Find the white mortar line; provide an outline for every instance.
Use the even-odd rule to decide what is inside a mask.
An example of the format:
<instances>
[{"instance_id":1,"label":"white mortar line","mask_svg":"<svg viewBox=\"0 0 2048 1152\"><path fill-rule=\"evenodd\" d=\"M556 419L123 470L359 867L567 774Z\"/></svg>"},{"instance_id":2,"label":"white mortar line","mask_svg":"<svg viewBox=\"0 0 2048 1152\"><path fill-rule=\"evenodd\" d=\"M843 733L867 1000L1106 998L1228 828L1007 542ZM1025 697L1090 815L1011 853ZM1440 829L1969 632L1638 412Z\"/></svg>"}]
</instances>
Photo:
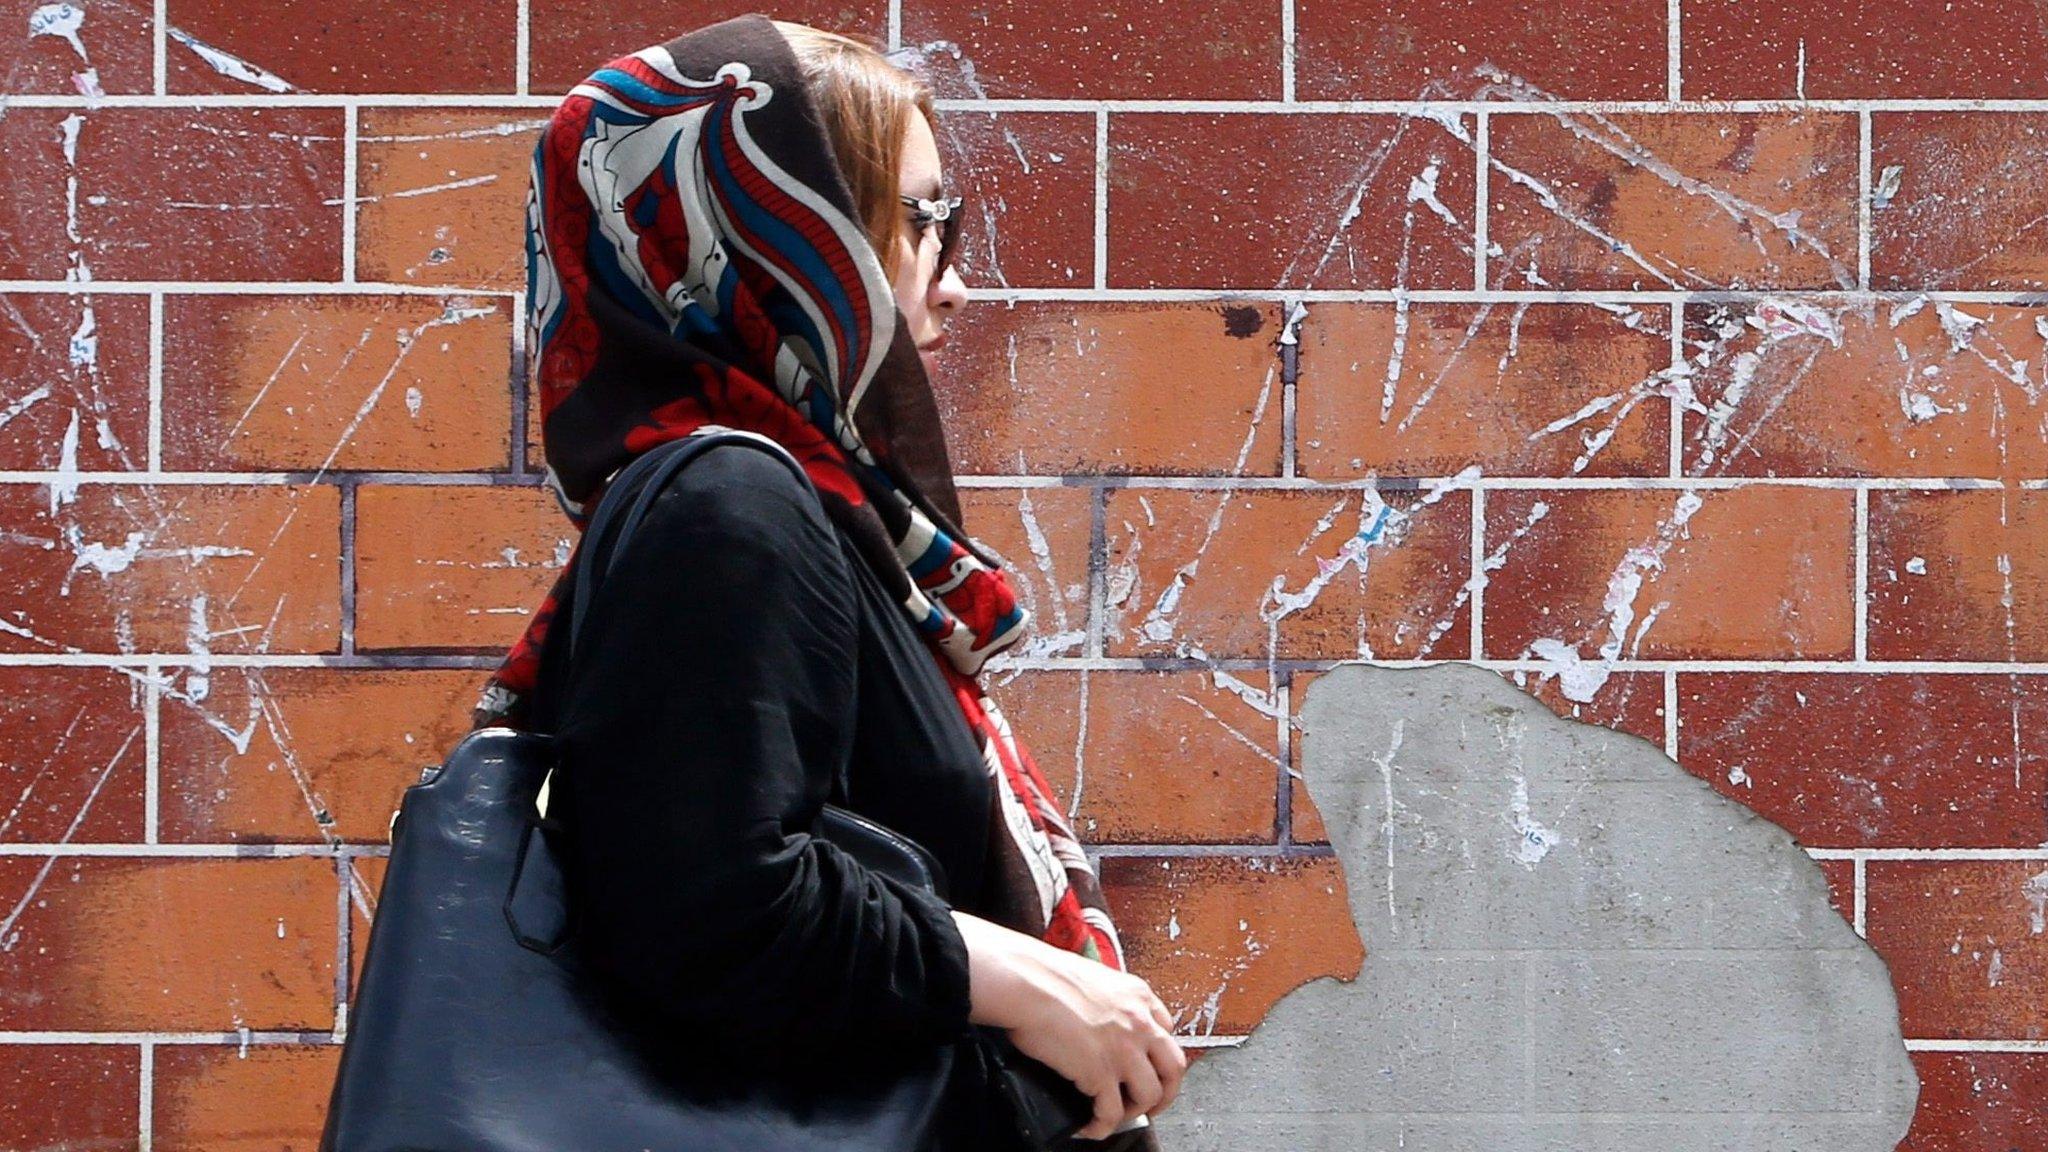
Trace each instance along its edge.
<instances>
[{"instance_id":1,"label":"white mortar line","mask_svg":"<svg viewBox=\"0 0 2048 1152\"><path fill-rule=\"evenodd\" d=\"M1859 486L1855 491L1854 551L1854 629L1853 652L1855 660L1861 662L1867 659L1868 609L1868 582L1869 488Z\"/></svg>"},{"instance_id":2,"label":"white mortar line","mask_svg":"<svg viewBox=\"0 0 2048 1152\"><path fill-rule=\"evenodd\" d=\"M1477 113L1474 140L1475 166L1473 268L1475 292L1485 292L1488 287L1488 247L1490 234L1489 199L1490 117L1488 111Z\"/></svg>"},{"instance_id":3,"label":"white mortar line","mask_svg":"<svg viewBox=\"0 0 2048 1152\"><path fill-rule=\"evenodd\" d=\"M1892 861L2030 861L2048 859L2048 846L2028 848L1905 847L1879 848L1835 848L1807 847L1803 850L1815 860Z\"/></svg>"},{"instance_id":4,"label":"white mortar line","mask_svg":"<svg viewBox=\"0 0 2048 1152\"><path fill-rule=\"evenodd\" d=\"M342 284L353 284L356 280L356 247L358 192L358 109L352 105L345 109L344 124L344 187L342 197Z\"/></svg>"},{"instance_id":5,"label":"white mortar line","mask_svg":"<svg viewBox=\"0 0 2048 1152\"><path fill-rule=\"evenodd\" d=\"M889 0L887 15L887 48L892 51L902 46L902 21L901 0Z\"/></svg>"},{"instance_id":6,"label":"white mortar line","mask_svg":"<svg viewBox=\"0 0 2048 1152\"><path fill-rule=\"evenodd\" d=\"M1294 103L1296 95L1296 13L1294 0L1282 0L1281 7L1281 99L1282 103Z\"/></svg>"},{"instance_id":7,"label":"white mortar line","mask_svg":"<svg viewBox=\"0 0 2048 1152\"><path fill-rule=\"evenodd\" d=\"M1097 111L1095 118L1095 143L1093 253L1094 268L1093 283L1095 291L1106 291L1108 199L1108 115L1106 111Z\"/></svg>"},{"instance_id":8,"label":"white mortar line","mask_svg":"<svg viewBox=\"0 0 2048 1152\"><path fill-rule=\"evenodd\" d=\"M161 441L164 406L163 396L164 343L164 293L152 290L149 295L148 364L148 417L146 459L149 470L156 473L162 469Z\"/></svg>"},{"instance_id":9,"label":"white mortar line","mask_svg":"<svg viewBox=\"0 0 2048 1152\"><path fill-rule=\"evenodd\" d=\"M1683 450L1684 409L1676 399L1667 401L1668 413L1668 434L1669 476L1680 479L1684 475ZM1683 339L1685 307L1683 302L1674 301L1671 305L1671 323L1669 355L1670 367L1675 370L1687 363Z\"/></svg>"},{"instance_id":10,"label":"white mortar line","mask_svg":"<svg viewBox=\"0 0 2048 1152\"><path fill-rule=\"evenodd\" d=\"M1941 1052L1967 1052L2020 1054L2037 1053L2048 1053L2048 1040L1905 1039L1908 1051Z\"/></svg>"},{"instance_id":11,"label":"white mortar line","mask_svg":"<svg viewBox=\"0 0 2048 1152\"><path fill-rule=\"evenodd\" d=\"M517 94L522 97L530 95L530 59L531 25L530 0L517 0L516 13L515 65ZM891 0L893 9L895 0Z\"/></svg>"},{"instance_id":12,"label":"white mortar line","mask_svg":"<svg viewBox=\"0 0 2048 1152\"><path fill-rule=\"evenodd\" d=\"M1859 936L1867 936L1867 855L1857 855L1853 860L1853 928Z\"/></svg>"},{"instance_id":13,"label":"white mortar line","mask_svg":"<svg viewBox=\"0 0 2048 1152\"><path fill-rule=\"evenodd\" d=\"M1224 286L1201 288L1013 287L975 286L974 299L995 302L1085 302L1154 304L1230 302L1392 304L1400 297L1412 304L1555 304L1656 306L1678 303L1719 303L1752 304L1763 298L1809 300L1817 303L1848 305L1902 303L1919 299L1961 304L2041 308L2041 294L2018 291L1941 290L1851 290L1801 289L1770 292L1717 290L1673 291L1574 290L1568 291L1421 289L1398 292L1393 289L1290 289ZM396 295L511 299L518 291L510 288L419 285L392 282L96 280L83 284L62 280L0 280L0 293L45 293L57 295L139 295L155 292L183 295L373 296Z\"/></svg>"},{"instance_id":14,"label":"white mortar line","mask_svg":"<svg viewBox=\"0 0 2048 1152\"><path fill-rule=\"evenodd\" d=\"M155 1043L146 1037L139 1046L138 1109L138 1152L151 1152L153 1145L153 1112Z\"/></svg>"},{"instance_id":15,"label":"white mortar line","mask_svg":"<svg viewBox=\"0 0 2048 1152\"><path fill-rule=\"evenodd\" d=\"M1683 0L1667 0L1667 62L1666 76L1667 102L1678 103L1682 98L1682 52L1681 33Z\"/></svg>"},{"instance_id":16,"label":"white mortar line","mask_svg":"<svg viewBox=\"0 0 2048 1152\"><path fill-rule=\"evenodd\" d=\"M159 842L160 828L160 763L161 689L164 675L162 666L153 661L146 665L143 703L145 728L145 843L153 846Z\"/></svg>"},{"instance_id":17,"label":"white mortar line","mask_svg":"<svg viewBox=\"0 0 2048 1152\"><path fill-rule=\"evenodd\" d=\"M152 0L152 58L153 90L157 99L167 95L167 0ZM20 97L9 97L9 103L17 103Z\"/></svg>"},{"instance_id":18,"label":"white mortar line","mask_svg":"<svg viewBox=\"0 0 2048 1152\"><path fill-rule=\"evenodd\" d=\"M1485 531L1485 493L1483 489L1474 489L1472 493L1469 556L1471 591L1467 604L1470 622L1468 651L1470 659L1477 661L1484 658L1483 631L1483 606L1485 579L1484 561L1486 554Z\"/></svg>"},{"instance_id":19,"label":"white mortar line","mask_svg":"<svg viewBox=\"0 0 2048 1152\"><path fill-rule=\"evenodd\" d=\"M2048 99L1925 99L1611 100L1277 100L994 98L948 97L936 100L937 111L1019 112L1188 112L1205 114L1378 115L1432 118L1488 112L1499 115L1665 115L1896 112L1980 112L2035 113L2048 111ZM331 94L296 92L279 94L111 94L94 100L78 95L50 93L9 95L9 107L84 109L91 107L195 108L327 108L356 107L552 109L560 103L561 94L425 93Z\"/></svg>"},{"instance_id":20,"label":"white mortar line","mask_svg":"<svg viewBox=\"0 0 2048 1152\"><path fill-rule=\"evenodd\" d=\"M329 653L214 653L203 657L173 652L142 654L77 652L55 653L0 653L0 667L78 667L132 669L138 678L147 675L143 667L182 668L205 662L213 667L362 669L446 671L494 668L503 654L481 651L474 654L442 655L377 654L342 656ZM2048 675L2048 661L1891 661L1727 659L1615 659L1611 670L1624 673L1752 673L1970 675ZM1271 660L1261 655L1185 657L1161 656L1014 656L1003 653L990 666L1000 670L1179 670L1205 674L1213 669L1263 671L1270 666L1317 671L1359 661L1357 657ZM1384 668L1418 668L1465 662L1503 673L1549 674L1555 670L1540 659L1446 657L1427 659L1374 659L1361 662Z\"/></svg>"},{"instance_id":21,"label":"white mortar line","mask_svg":"<svg viewBox=\"0 0 2048 1152\"><path fill-rule=\"evenodd\" d=\"M1870 263L1872 243L1872 182L1871 175L1872 123L1870 111L1866 109L1858 111L1858 286L1867 289L1870 285Z\"/></svg>"},{"instance_id":22,"label":"white mortar line","mask_svg":"<svg viewBox=\"0 0 2048 1152\"><path fill-rule=\"evenodd\" d=\"M1276 811L1276 830L1282 833L1279 840L1283 844L1291 844L1293 840L1292 785L1294 777L1289 770L1294 758L1292 734L1295 718L1291 676L1284 676L1275 671L1273 685L1279 766L1279 790L1277 800L1279 807Z\"/></svg>"},{"instance_id":23,"label":"white mortar line","mask_svg":"<svg viewBox=\"0 0 2048 1152\"><path fill-rule=\"evenodd\" d=\"M1662 688L1664 704L1664 742L1666 756L1675 763L1680 763L1680 730L1681 726L1676 669L1666 669L1662 675Z\"/></svg>"},{"instance_id":24,"label":"white mortar line","mask_svg":"<svg viewBox=\"0 0 2048 1152\"><path fill-rule=\"evenodd\" d=\"M76 1045L85 1044L122 1046L167 1045L240 1046L244 1040L241 1032L39 1031L30 1030L12 1031L0 1030L0 1045ZM316 1031L250 1030L247 1038L250 1045L303 1044L331 1044L336 1042L328 1032Z\"/></svg>"},{"instance_id":25,"label":"white mortar line","mask_svg":"<svg viewBox=\"0 0 2048 1152\"><path fill-rule=\"evenodd\" d=\"M60 843L49 842L0 844L0 857L49 858L128 858L151 859L229 858L248 859L321 858L389 855L388 846L362 844L333 846L322 843L80 843L74 840Z\"/></svg>"}]
</instances>

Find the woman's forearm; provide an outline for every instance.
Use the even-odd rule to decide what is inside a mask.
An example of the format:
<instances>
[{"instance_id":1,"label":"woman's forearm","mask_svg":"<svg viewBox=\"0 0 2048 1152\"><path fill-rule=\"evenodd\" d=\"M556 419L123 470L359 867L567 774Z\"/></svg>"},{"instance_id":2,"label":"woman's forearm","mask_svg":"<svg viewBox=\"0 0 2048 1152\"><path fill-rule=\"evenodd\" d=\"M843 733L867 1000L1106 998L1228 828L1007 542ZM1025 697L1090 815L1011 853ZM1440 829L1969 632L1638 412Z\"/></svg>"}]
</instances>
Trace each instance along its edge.
<instances>
[{"instance_id":1,"label":"woman's forearm","mask_svg":"<svg viewBox=\"0 0 2048 1152\"><path fill-rule=\"evenodd\" d=\"M1050 1000L1049 987L1057 979L1054 968L1037 953L1054 951L1051 945L1028 935L956 909L951 912L969 951L971 1022L1015 1029L1025 1023Z\"/></svg>"}]
</instances>

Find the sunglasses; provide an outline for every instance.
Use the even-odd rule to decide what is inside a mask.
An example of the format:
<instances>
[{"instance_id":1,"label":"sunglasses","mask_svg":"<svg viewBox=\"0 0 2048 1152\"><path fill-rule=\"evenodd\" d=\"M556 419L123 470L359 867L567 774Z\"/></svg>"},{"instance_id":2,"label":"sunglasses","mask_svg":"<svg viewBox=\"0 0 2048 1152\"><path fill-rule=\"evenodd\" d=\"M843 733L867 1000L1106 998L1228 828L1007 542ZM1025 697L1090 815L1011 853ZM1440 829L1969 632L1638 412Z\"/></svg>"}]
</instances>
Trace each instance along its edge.
<instances>
[{"instance_id":1,"label":"sunglasses","mask_svg":"<svg viewBox=\"0 0 2048 1152\"><path fill-rule=\"evenodd\" d=\"M899 200L917 210L912 217L915 227L921 232L935 222L940 226L940 250L932 273L935 279L943 274L956 254L960 219L961 195L933 200L902 195Z\"/></svg>"}]
</instances>

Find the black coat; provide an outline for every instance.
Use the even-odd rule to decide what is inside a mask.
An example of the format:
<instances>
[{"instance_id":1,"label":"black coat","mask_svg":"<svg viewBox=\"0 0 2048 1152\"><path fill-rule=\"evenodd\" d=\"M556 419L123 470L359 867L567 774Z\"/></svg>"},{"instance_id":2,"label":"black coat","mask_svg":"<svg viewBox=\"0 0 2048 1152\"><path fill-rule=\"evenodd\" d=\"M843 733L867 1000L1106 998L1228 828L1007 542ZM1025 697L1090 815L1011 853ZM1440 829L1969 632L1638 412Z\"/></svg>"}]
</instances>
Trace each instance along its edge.
<instances>
[{"instance_id":1,"label":"black coat","mask_svg":"<svg viewBox=\"0 0 2048 1152\"><path fill-rule=\"evenodd\" d=\"M806 829L828 798L900 831L930 848L947 873L951 904L973 914L985 907L983 863L995 809L986 764L930 653L852 545L783 463L752 447L710 448L675 476L608 574L612 540L588 541L599 574L571 673L566 660L572 603L550 629L530 724L556 734L563 757L548 799L569 833L572 894L582 904L587 953L623 994L675 1024L679 1043L787 1053L957 1040L968 1030L968 954L945 901L875 874ZM986 1085L962 1075L954 1089L949 1146L999 1149L973 1122L989 1113Z\"/></svg>"}]
</instances>

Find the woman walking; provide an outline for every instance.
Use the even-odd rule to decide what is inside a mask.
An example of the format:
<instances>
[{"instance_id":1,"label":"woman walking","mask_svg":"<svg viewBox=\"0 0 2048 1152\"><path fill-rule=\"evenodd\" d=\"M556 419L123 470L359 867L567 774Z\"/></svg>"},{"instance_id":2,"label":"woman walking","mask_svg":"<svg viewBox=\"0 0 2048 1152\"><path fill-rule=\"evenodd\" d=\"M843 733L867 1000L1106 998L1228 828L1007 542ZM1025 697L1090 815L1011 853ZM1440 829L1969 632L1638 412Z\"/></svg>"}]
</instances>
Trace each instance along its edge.
<instances>
[{"instance_id":1,"label":"woman walking","mask_svg":"<svg viewBox=\"0 0 2048 1152\"><path fill-rule=\"evenodd\" d=\"M574 564L566 568L485 690L474 721L555 733L561 754L548 811L573 830L570 881L593 965L632 1002L677 1029L678 1042L761 1055L838 1053L851 1060L878 1044L960 1044L976 1024L993 1025L1097 1099L1096 1117L1079 1135L1097 1140L1171 1104L1186 1066L1164 1005L1130 973L1096 879L1042 774L978 679L987 659L1025 639L1030 623L998 558L965 532L929 376L966 291L951 264L963 194L943 179L928 87L859 40L747 15L613 61L570 92L536 148L528 224L529 354L538 383L548 480L579 530L616 472L649 447L712 426L760 433L789 450L814 483L823 507L779 460L745 445L716 446L676 475L610 570L609 541L587 539L600 574L571 666L566 655ZM948 900L868 871L834 844L805 832L829 799L923 843L945 868ZM1004 1149L1001 1109L974 1061L959 1062L938 1147Z\"/></svg>"}]
</instances>

